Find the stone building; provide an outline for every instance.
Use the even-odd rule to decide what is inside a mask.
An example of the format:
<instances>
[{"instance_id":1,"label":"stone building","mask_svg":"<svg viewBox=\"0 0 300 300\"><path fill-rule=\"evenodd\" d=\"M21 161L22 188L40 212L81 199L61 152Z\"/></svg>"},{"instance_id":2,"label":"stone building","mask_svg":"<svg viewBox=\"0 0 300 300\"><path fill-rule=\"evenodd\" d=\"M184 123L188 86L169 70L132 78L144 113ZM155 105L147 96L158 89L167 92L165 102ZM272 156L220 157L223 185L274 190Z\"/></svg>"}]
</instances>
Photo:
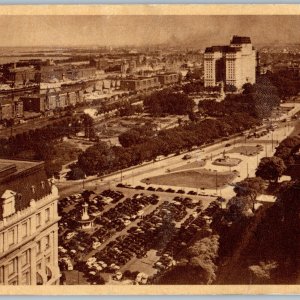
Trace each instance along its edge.
<instances>
[{"instance_id":1,"label":"stone building","mask_svg":"<svg viewBox=\"0 0 300 300\"><path fill-rule=\"evenodd\" d=\"M37 162L9 160L0 159L0 285L54 285L59 284L60 272L58 266L58 227L57 223L59 219L57 209L58 192L56 187L47 179L43 162Z\"/></svg>"}]
</instances>

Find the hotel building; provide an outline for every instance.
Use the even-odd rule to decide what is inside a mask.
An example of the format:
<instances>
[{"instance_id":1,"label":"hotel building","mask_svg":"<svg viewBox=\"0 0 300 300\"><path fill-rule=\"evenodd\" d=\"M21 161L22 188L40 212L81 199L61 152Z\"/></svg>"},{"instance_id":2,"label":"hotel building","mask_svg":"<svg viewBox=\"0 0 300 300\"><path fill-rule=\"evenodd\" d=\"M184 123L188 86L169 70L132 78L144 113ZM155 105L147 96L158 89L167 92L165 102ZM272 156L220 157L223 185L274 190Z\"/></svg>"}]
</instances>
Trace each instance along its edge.
<instances>
[{"instance_id":1,"label":"hotel building","mask_svg":"<svg viewBox=\"0 0 300 300\"><path fill-rule=\"evenodd\" d=\"M57 209L58 192L56 187L47 179L43 162L35 162L0 159L0 285L54 285L59 284L60 272L58 266L58 227L57 223L59 219Z\"/></svg>"},{"instance_id":2,"label":"hotel building","mask_svg":"<svg viewBox=\"0 0 300 300\"><path fill-rule=\"evenodd\" d=\"M222 81L224 85L230 85L234 86L238 89L242 88L243 84L248 83L254 84L256 79L256 51L252 45L250 37L233 36L229 46L214 46L206 48L204 55L204 83L205 87L209 87L218 86Z\"/></svg>"}]
</instances>

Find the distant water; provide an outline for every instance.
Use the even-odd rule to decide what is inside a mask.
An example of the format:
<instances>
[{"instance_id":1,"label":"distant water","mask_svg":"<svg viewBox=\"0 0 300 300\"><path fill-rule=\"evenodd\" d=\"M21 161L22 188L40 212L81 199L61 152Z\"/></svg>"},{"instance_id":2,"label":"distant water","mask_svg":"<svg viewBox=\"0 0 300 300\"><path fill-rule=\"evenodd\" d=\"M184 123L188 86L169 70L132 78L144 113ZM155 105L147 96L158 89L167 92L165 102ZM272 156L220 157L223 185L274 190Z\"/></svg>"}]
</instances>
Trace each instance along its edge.
<instances>
[{"instance_id":1,"label":"distant water","mask_svg":"<svg viewBox=\"0 0 300 300\"><path fill-rule=\"evenodd\" d=\"M70 53L67 49L57 48L51 48L29 47L0 47L0 64L4 64L8 63L17 62L20 60L41 59L44 60L51 58L57 60L69 58Z\"/></svg>"},{"instance_id":2,"label":"distant water","mask_svg":"<svg viewBox=\"0 0 300 300\"><path fill-rule=\"evenodd\" d=\"M57 60L66 59L70 57L64 56L13 56L7 57L9 56L1 56L0 54L0 64L5 64L10 63L17 62L20 60L26 60L39 59L43 60L52 59Z\"/></svg>"}]
</instances>

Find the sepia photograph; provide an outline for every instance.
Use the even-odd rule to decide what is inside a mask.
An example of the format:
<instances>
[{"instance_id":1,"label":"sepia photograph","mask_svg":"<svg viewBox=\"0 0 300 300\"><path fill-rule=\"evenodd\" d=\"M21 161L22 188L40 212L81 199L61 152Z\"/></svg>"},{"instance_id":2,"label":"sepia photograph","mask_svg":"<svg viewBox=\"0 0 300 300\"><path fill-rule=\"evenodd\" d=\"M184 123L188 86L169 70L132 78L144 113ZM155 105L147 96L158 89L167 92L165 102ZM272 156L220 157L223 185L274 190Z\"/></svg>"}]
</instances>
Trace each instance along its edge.
<instances>
[{"instance_id":1,"label":"sepia photograph","mask_svg":"<svg viewBox=\"0 0 300 300\"><path fill-rule=\"evenodd\" d=\"M255 293L269 293L277 287L286 293L299 293L300 271L300 6L206 6L200 5L78 6L40 7L0 6L0 294L152 294Z\"/></svg>"}]
</instances>

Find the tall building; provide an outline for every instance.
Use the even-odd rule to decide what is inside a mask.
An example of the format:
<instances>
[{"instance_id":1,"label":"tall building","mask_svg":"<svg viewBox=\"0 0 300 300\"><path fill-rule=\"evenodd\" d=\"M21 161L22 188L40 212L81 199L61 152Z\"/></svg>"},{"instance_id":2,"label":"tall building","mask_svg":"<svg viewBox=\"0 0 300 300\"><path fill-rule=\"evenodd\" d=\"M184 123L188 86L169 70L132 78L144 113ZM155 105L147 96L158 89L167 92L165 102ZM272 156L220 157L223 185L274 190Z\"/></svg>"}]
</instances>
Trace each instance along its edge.
<instances>
[{"instance_id":1,"label":"tall building","mask_svg":"<svg viewBox=\"0 0 300 300\"><path fill-rule=\"evenodd\" d=\"M47 179L43 162L35 162L0 159L0 285L54 285L59 284L60 272L58 266L58 227L57 223L59 219L57 209L58 192L56 187Z\"/></svg>"},{"instance_id":2,"label":"tall building","mask_svg":"<svg viewBox=\"0 0 300 300\"><path fill-rule=\"evenodd\" d=\"M210 87L217 86L222 82L226 85L231 85L239 89L246 83L255 83L256 77L256 51L252 45L250 37L233 36L229 45L223 46L214 46L206 48L204 55L204 83L205 87Z\"/></svg>"}]
</instances>

